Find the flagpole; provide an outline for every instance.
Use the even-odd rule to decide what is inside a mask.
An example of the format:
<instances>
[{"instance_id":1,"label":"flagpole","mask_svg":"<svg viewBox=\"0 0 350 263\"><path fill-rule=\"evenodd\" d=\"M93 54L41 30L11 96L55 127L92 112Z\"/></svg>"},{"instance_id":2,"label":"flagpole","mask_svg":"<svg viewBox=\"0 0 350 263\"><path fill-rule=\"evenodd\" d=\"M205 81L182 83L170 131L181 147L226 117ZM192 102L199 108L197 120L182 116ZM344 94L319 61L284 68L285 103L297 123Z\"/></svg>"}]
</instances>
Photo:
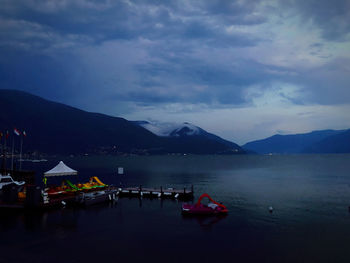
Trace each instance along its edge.
<instances>
[{"instance_id":1,"label":"flagpole","mask_svg":"<svg viewBox=\"0 0 350 263\"><path fill-rule=\"evenodd\" d=\"M21 167L22 161L22 153L23 139L23 135L21 135L21 139L20 154L20 169L19 169L21 172L21 169L22 165Z\"/></svg>"},{"instance_id":2,"label":"flagpole","mask_svg":"<svg viewBox=\"0 0 350 263\"><path fill-rule=\"evenodd\" d=\"M4 149L3 164L3 170L5 171L3 171L6 176L6 169L7 155L6 157L7 153L7 143L8 135L8 131L7 131L4 137L5 137L4 140L5 138L4 145Z\"/></svg>"},{"instance_id":3,"label":"flagpole","mask_svg":"<svg viewBox=\"0 0 350 263\"><path fill-rule=\"evenodd\" d=\"M5 146L6 138L5 136L7 135L2 136L4 137L4 141L2 147L3 145L2 150L3 159L2 162L2 171L4 174L4 175L6 174L5 167Z\"/></svg>"},{"instance_id":4,"label":"flagpole","mask_svg":"<svg viewBox=\"0 0 350 263\"><path fill-rule=\"evenodd\" d=\"M11 168L13 174L14 166L14 137L13 135L12 146L12 155Z\"/></svg>"}]
</instances>

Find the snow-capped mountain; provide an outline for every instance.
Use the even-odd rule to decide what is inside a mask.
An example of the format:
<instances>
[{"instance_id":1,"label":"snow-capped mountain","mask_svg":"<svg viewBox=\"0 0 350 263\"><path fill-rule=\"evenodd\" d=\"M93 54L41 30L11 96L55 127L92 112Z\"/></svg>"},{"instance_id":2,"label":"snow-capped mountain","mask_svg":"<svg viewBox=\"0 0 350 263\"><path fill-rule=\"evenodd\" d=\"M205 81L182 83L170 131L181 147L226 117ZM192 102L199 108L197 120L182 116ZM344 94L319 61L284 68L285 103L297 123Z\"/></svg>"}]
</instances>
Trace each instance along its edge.
<instances>
[{"instance_id":1,"label":"snow-capped mountain","mask_svg":"<svg viewBox=\"0 0 350 263\"><path fill-rule=\"evenodd\" d=\"M236 144L232 142L223 139L216 135L209 133L201 128L192 124L187 122L181 123L172 123L152 121L153 122L145 121L134 121L134 123L144 128L158 136L177 139L180 140L186 140L188 143L191 139L193 143L193 141L202 140L208 142L219 143L222 145L224 145L230 149L230 151L237 153L242 153L245 151Z\"/></svg>"},{"instance_id":2,"label":"snow-capped mountain","mask_svg":"<svg viewBox=\"0 0 350 263\"><path fill-rule=\"evenodd\" d=\"M186 122L182 123L177 123L159 122L151 121L153 122L145 121L136 121L133 123L135 123L153 133L156 135L164 137L173 137L188 136L199 135L206 131L192 124Z\"/></svg>"},{"instance_id":3,"label":"snow-capped mountain","mask_svg":"<svg viewBox=\"0 0 350 263\"><path fill-rule=\"evenodd\" d=\"M205 131L198 127L189 123L185 122L177 128L172 131L172 132L168 135L173 137L186 136L202 135Z\"/></svg>"}]
</instances>

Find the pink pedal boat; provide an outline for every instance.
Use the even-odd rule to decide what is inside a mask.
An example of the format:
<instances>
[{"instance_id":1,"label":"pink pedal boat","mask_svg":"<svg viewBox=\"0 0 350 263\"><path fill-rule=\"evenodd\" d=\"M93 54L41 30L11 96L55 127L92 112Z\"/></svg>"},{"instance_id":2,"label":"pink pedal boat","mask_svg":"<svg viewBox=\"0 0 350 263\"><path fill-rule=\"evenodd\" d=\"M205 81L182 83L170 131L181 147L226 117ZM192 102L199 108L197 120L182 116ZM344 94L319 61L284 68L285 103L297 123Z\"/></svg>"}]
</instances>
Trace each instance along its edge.
<instances>
[{"instance_id":1,"label":"pink pedal boat","mask_svg":"<svg viewBox=\"0 0 350 263\"><path fill-rule=\"evenodd\" d=\"M184 203L182 206L182 213L188 215L218 215L227 214L228 210L224 205L219 203L215 201L206 193L205 193L200 196L196 204L190 204ZM201 202L203 198L205 198L206 197L212 202L207 205L202 204Z\"/></svg>"}]
</instances>

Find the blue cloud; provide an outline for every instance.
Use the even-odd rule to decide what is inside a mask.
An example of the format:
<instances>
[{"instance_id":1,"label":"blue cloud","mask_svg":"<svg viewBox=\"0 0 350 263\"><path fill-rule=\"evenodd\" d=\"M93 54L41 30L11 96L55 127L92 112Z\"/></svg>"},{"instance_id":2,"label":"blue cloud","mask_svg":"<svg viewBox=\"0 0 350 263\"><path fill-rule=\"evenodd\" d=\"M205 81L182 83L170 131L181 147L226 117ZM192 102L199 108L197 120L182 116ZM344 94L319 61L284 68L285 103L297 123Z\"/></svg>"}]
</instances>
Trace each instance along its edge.
<instances>
[{"instance_id":1,"label":"blue cloud","mask_svg":"<svg viewBox=\"0 0 350 263\"><path fill-rule=\"evenodd\" d=\"M350 27L348 1L337 1L331 4L327 1L281 1L272 6L266 1L181 1L177 2L157 1L93 1L89 0L71 1L4 0L0 15L0 51L5 55L0 58L0 79L2 87L24 89L49 98L72 103L78 106L85 97L89 100L97 99L103 101L107 96L109 103L126 102L142 103L146 105L170 103L203 103L212 107L248 105L253 98L245 96L245 91L254 85L268 91L275 82L300 86L305 97L291 98L284 94L280 94L295 104L315 103L327 104L350 103L350 96L346 86L349 81L348 67L350 63L347 58L341 59L323 51L329 49L326 39L346 43ZM291 63L291 50L287 50L282 64L262 57L274 56L272 48L278 47L277 24L274 19L280 15L285 22L298 19L300 28L305 20L321 30L323 39L317 39L302 50L292 50L296 54L304 52L313 58L326 59L306 69L299 66L304 64L302 57L298 65ZM254 57L250 52L256 52Z\"/></svg>"},{"instance_id":2,"label":"blue cloud","mask_svg":"<svg viewBox=\"0 0 350 263\"><path fill-rule=\"evenodd\" d=\"M350 1L346 0L331 1L325 0L310 0L306 1L302 0L289 0L287 1L281 1L283 7L292 10L296 13L293 15L300 15L302 18L301 23L304 24L307 22L311 22L322 31L322 35L326 40L335 41L349 41L350 25Z\"/></svg>"}]
</instances>

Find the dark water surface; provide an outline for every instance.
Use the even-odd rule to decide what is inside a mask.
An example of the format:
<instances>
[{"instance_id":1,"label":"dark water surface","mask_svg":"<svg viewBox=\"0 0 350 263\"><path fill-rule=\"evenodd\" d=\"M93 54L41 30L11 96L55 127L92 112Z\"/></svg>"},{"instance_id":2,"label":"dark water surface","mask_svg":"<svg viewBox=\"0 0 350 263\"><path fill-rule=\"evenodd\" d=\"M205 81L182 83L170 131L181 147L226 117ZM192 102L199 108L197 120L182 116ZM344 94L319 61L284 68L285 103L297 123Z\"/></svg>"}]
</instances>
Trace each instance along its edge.
<instances>
[{"instance_id":1,"label":"dark water surface","mask_svg":"<svg viewBox=\"0 0 350 263\"><path fill-rule=\"evenodd\" d=\"M79 176L72 181L86 181L90 176L95 175L108 184L151 187L171 187L180 188L194 186L196 200L203 191L209 193L215 200L222 201L229 209L229 215L223 218L216 217L204 218L186 218L181 215L181 201L120 198L115 203L92 206L84 209L68 208L39 213L20 212L15 214L1 211L0 224L0 262L184 262L350 262L350 214L348 208L350 204L350 155L312 155L252 156L192 156L114 157L85 157L63 158L66 164L79 171ZM40 173L53 167L60 160L56 159L45 163L24 163L25 168L34 169ZM117 167L124 167L125 175L117 175ZM268 212L269 205L274 208L273 214Z\"/></svg>"}]
</instances>

